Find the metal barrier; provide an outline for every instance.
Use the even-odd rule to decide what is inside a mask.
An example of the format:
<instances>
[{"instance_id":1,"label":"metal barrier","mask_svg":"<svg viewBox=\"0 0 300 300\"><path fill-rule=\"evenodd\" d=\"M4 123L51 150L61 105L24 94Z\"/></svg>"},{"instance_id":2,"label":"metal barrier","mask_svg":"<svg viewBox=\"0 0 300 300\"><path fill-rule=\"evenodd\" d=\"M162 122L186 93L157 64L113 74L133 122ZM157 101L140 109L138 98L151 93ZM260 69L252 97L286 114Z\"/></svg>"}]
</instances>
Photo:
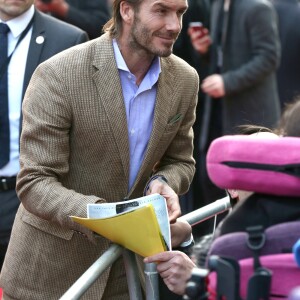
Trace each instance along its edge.
<instances>
[{"instance_id":1,"label":"metal barrier","mask_svg":"<svg viewBox=\"0 0 300 300\"><path fill-rule=\"evenodd\" d=\"M182 219L186 220L191 226L195 226L195 225L213 217L228 210L232 207L231 204L230 198L231 197L227 196L203 207L189 213L178 218L179 220Z\"/></svg>"},{"instance_id":2,"label":"metal barrier","mask_svg":"<svg viewBox=\"0 0 300 300\"><path fill-rule=\"evenodd\" d=\"M63 300L79 299L104 271L107 267L114 263L117 259L122 253L123 248L118 245L114 244L97 260L71 287L60 299Z\"/></svg>"},{"instance_id":3,"label":"metal barrier","mask_svg":"<svg viewBox=\"0 0 300 300\"><path fill-rule=\"evenodd\" d=\"M134 253L118 245L114 244L82 275L59 300L76 300L80 298L105 270L107 268L112 264L123 254L123 256L126 272L128 286L129 288L130 300L143 300L140 282ZM195 225L230 209L231 208L231 204L229 196L225 197L194 211L180 217L179 219L187 221L191 226ZM145 290L147 300L159 300L158 287L158 275L156 271L156 264L145 264L146 292Z\"/></svg>"}]
</instances>

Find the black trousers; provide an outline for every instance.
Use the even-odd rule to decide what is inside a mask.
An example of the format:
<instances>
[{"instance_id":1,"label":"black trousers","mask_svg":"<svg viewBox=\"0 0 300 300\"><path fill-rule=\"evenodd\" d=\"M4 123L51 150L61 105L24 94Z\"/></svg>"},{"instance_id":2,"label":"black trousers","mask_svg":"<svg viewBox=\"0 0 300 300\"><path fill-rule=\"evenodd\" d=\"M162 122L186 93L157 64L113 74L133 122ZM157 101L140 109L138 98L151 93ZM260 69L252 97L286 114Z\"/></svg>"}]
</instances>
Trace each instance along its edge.
<instances>
[{"instance_id":1,"label":"black trousers","mask_svg":"<svg viewBox=\"0 0 300 300\"><path fill-rule=\"evenodd\" d=\"M9 190L7 191L0 191L0 270L1 270L8 244L12 228L16 213L20 203L15 190Z\"/></svg>"}]
</instances>

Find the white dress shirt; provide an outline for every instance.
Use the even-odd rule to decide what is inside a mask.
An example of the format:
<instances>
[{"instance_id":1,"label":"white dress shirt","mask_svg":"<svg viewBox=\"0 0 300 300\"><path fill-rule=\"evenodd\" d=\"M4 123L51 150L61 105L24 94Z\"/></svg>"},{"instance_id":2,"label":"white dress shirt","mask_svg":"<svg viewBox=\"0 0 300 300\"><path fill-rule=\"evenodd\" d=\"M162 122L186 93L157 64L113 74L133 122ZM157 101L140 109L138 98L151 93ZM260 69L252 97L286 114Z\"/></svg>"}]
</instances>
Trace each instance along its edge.
<instances>
[{"instance_id":1,"label":"white dress shirt","mask_svg":"<svg viewBox=\"0 0 300 300\"><path fill-rule=\"evenodd\" d=\"M32 27L14 52L15 47L20 36L29 23L34 14L34 7L32 4L31 8L20 16L6 22L10 29L8 36L8 56L13 52L11 60L8 67L8 96L10 131L10 162L0 170L0 176L8 177L17 175L20 168L19 165L19 149L20 127L20 122L22 98L23 84L29 46L32 33Z\"/></svg>"}]
</instances>

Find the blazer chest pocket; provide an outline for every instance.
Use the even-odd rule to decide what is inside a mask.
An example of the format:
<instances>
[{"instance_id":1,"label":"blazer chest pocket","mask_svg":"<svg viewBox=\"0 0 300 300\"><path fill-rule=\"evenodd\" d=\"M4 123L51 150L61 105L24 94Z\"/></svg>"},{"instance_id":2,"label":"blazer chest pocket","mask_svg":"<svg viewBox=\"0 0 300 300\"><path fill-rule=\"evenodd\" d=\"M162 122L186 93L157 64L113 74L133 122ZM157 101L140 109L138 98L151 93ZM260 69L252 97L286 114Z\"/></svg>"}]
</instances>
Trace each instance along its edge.
<instances>
[{"instance_id":1,"label":"blazer chest pocket","mask_svg":"<svg viewBox=\"0 0 300 300\"><path fill-rule=\"evenodd\" d=\"M178 123L182 118L183 117L181 113L179 113L171 117L168 121L168 125L172 125Z\"/></svg>"},{"instance_id":2,"label":"blazer chest pocket","mask_svg":"<svg viewBox=\"0 0 300 300\"><path fill-rule=\"evenodd\" d=\"M177 114L169 118L167 125L166 125L164 134L169 134L173 133L175 134L180 126L182 118L182 114Z\"/></svg>"},{"instance_id":3,"label":"blazer chest pocket","mask_svg":"<svg viewBox=\"0 0 300 300\"><path fill-rule=\"evenodd\" d=\"M176 135L180 126L180 123L182 122L174 122L176 123L168 124L167 124L161 138L161 141L165 141L169 143Z\"/></svg>"}]
</instances>

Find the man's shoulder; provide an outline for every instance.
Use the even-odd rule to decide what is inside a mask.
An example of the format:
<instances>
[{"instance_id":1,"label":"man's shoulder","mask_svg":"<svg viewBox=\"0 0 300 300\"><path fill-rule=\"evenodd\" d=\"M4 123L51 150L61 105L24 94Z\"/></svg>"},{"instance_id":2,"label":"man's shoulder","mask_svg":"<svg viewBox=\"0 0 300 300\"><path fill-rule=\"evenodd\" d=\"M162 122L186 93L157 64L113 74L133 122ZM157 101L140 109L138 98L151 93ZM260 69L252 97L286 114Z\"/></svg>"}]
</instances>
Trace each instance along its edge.
<instances>
[{"instance_id":1,"label":"man's shoulder","mask_svg":"<svg viewBox=\"0 0 300 300\"><path fill-rule=\"evenodd\" d=\"M66 22L60 20L56 18L36 10L35 21L37 24L41 23L44 25L45 29L51 31L49 32L54 32L59 35L66 34L70 34L79 36L82 35L87 34L82 29Z\"/></svg>"},{"instance_id":2,"label":"man's shoulder","mask_svg":"<svg viewBox=\"0 0 300 300\"><path fill-rule=\"evenodd\" d=\"M99 65L108 61L113 57L113 52L112 48L111 41L108 36L105 34L100 37L71 47L60 52L50 58L42 64L47 64L46 68L50 66L55 68L72 69L76 65L77 68L88 68L93 64L100 69Z\"/></svg>"},{"instance_id":3,"label":"man's shoulder","mask_svg":"<svg viewBox=\"0 0 300 300\"><path fill-rule=\"evenodd\" d=\"M173 69L174 68L180 70L184 69L185 70L188 72L196 72L194 68L186 62L186 61L179 57L174 54L172 54L168 57L164 58L161 59L166 62L167 62L167 64L171 65Z\"/></svg>"},{"instance_id":4,"label":"man's shoulder","mask_svg":"<svg viewBox=\"0 0 300 300\"><path fill-rule=\"evenodd\" d=\"M198 81L199 76L195 68L188 64L186 61L179 57L173 54L172 54L168 57L162 58L162 70L164 73L164 70L170 72L170 74L173 74L176 78L180 78L180 80L184 81L188 80L189 81Z\"/></svg>"},{"instance_id":5,"label":"man's shoulder","mask_svg":"<svg viewBox=\"0 0 300 300\"><path fill-rule=\"evenodd\" d=\"M199 84L199 77L197 71L190 65L185 61L179 57L173 54L169 56L161 58L161 63L162 73L166 75L164 77L167 81L170 80L174 80L178 83L177 84L181 83L185 86L189 85L194 86Z\"/></svg>"}]
</instances>

